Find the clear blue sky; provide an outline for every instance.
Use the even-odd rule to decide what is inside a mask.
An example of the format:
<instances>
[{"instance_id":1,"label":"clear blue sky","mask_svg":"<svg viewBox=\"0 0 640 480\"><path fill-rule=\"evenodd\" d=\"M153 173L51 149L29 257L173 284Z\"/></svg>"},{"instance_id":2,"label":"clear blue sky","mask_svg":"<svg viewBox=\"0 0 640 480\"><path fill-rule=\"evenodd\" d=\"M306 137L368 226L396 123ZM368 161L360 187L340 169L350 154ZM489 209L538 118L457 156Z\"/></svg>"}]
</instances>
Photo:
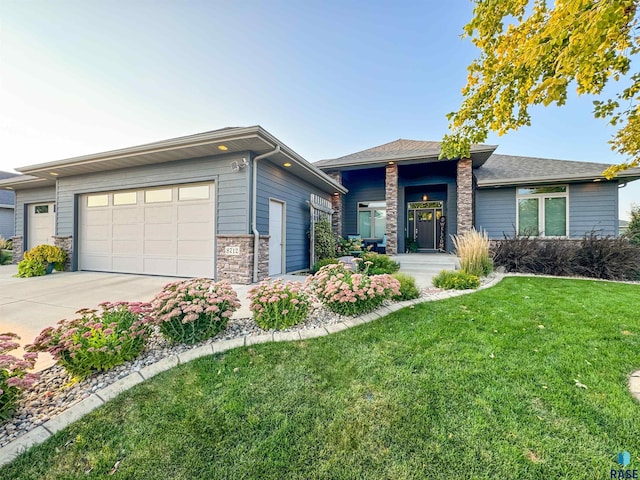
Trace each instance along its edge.
<instances>
[{"instance_id":1,"label":"clear blue sky","mask_svg":"<svg viewBox=\"0 0 640 480\"><path fill-rule=\"evenodd\" d=\"M231 126L261 125L310 161L341 156L397 139L440 140L448 127L445 115L459 106L469 64L477 52L469 40L460 40L461 27L471 18L471 1L256 1L36 0L32 1L0 0L0 166L2 170ZM607 142L612 131L592 116L592 98L570 98L567 106L535 109L532 127L486 142L499 144L498 153L611 163L624 160L610 152ZM640 203L640 180L620 190L621 218L627 217L630 202Z\"/></svg>"}]
</instances>

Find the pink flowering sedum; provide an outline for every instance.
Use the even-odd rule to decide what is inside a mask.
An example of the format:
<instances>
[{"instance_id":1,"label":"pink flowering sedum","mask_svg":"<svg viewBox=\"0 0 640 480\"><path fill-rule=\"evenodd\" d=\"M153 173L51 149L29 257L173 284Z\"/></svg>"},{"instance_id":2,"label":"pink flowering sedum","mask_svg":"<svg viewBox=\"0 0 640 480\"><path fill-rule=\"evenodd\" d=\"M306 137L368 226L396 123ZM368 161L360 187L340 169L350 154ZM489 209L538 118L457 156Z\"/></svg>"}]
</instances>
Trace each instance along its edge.
<instances>
[{"instance_id":1,"label":"pink flowering sedum","mask_svg":"<svg viewBox=\"0 0 640 480\"><path fill-rule=\"evenodd\" d=\"M337 313L345 315L357 315L371 311L378 307L387 299L400 294L400 282L388 274L374 275L370 276L362 274L354 273L343 263L324 266L314 275L307 279L306 286L326 307Z\"/></svg>"},{"instance_id":2,"label":"pink flowering sedum","mask_svg":"<svg viewBox=\"0 0 640 480\"><path fill-rule=\"evenodd\" d=\"M19 345L16 340L20 338L14 333L2 333L0 336L0 420L4 420L10 417L13 413L21 391L30 388L40 376L34 373L27 373L27 370L33 369L37 357L37 353L25 353L21 359L7 353L11 351L17 349Z\"/></svg>"},{"instance_id":3,"label":"pink flowering sedum","mask_svg":"<svg viewBox=\"0 0 640 480\"><path fill-rule=\"evenodd\" d=\"M280 278L272 282L268 279L248 289L248 298L251 302L250 308L258 325L265 330L272 329L278 330L292 326L301 322L307 317L310 306L310 299L302 284L298 282L283 282Z\"/></svg>"},{"instance_id":4,"label":"pink flowering sedum","mask_svg":"<svg viewBox=\"0 0 640 480\"><path fill-rule=\"evenodd\" d=\"M71 320L60 320L56 327L46 327L36 338L33 344L26 347L30 351L48 351L73 377L84 378L97 371L107 370L128 360L134 359L143 351L150 333L150 304L138 302L105 302L100 305L100 311L93 309L82 309L77 312L80 316Z\"/></svg>"},{"instance_id":5,"label":"pink flowering sedum","mask_svg":"<svg viewBox=\"0 0 640 480\"><path fill-rule=\"evenodd\" d=\"M205 278L198 278L168 283L163 289L152 301L154 321L159 327L163 336L177 343L183 343L192 344L214 336L225 328L228 320L240 306L237 294L227 281L218 282Z\"/></svg>"}]
</instances>

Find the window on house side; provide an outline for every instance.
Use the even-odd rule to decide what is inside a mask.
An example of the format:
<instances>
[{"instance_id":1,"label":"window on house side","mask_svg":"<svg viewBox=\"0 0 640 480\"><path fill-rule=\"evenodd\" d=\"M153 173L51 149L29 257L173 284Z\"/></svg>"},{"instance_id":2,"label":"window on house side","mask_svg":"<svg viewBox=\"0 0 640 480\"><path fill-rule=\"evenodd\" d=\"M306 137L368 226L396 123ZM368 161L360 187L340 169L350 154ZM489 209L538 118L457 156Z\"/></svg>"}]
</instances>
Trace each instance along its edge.
<instances>
[{"instance_id":1,"label":"window on house side","mask_svg":"<svg viewBox=\"0 0 640 480\"><path fill-rule=\"evenodd\" d=\"M358 232L362 238L382 238L386 231L386 201L371 201L369 202L360 202L358 205Z\"/></svg>"},{"instance_id":2,"label":"window on house side","mask_svg":"<svg viewBox=\"0 0 640 480\"><path fill-rule=\"evenodd\" d=\"M560 237L568 235L568 186L549 186L547 187L525 187L517 189L517 203L518 235L527 236Z\"/></svg>"}]
</instances>

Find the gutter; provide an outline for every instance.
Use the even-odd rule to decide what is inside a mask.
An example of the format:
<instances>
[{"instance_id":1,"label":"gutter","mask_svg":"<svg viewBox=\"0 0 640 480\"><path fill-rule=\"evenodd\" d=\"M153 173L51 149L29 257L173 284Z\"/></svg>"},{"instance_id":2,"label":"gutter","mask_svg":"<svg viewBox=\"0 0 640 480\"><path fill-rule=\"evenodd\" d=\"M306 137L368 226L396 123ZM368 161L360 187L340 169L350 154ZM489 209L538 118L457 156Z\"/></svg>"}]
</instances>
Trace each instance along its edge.
<instances>
[{"instance_id":1,"label":"gutter","mask_svg":"<svg viewBox=\"0 0 640 480\"><path fill-rule=\"evenodd\" d=\"M253 273L253 283L258 282L259 252L259 238L260 234L257 228L257 167L258 161L276 154L280 152L280 146L278 143L274 150L260 155L253 159L252 168L252 207L251 226L254 237Z\"/></svg>"}]
</instances>

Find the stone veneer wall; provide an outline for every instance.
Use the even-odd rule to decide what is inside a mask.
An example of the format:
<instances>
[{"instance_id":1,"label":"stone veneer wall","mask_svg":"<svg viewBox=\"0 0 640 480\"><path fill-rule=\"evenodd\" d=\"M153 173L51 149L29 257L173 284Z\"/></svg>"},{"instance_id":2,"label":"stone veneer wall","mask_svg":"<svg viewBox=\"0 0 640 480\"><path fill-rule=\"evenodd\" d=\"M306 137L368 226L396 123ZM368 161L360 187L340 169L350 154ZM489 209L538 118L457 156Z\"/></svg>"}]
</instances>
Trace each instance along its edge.
<instances>
[{"instance_id":1,"label":"stone veneer wall","mask_svg":"<svg viewBox=\"0 0 640 480\"><path fill-rule=\"evenodd\" d=\"M470 230L473 228L473 184L472 163L471 159L460 159L457 164L457 233L461 234Z\"/></svg>"},{"instance_id":2,"label":"stone veneer wall","mask_svg":"<svg viewBox=\"0 0 640 480\"><path fill-rule=\"evenodd\" d=\"M66 258L64 267L64 271L72 271L73 240L73 236L53 236L55 246L61 248L66 254Z\"/></svg>"},{"instance_id":3,"label":"stone veneer wall","mask_svg":"<svg viewBox=\"0 0 640 480\"><path fill-rule=\"evenodd\" d=\"M12 242L12 264L18 264L23 258L24 251L23 250L23 236L14 236L10 238Z\"/></svg>"},{"instance_id":4,"label":"stone veneer wall","mask_svg":"<svg viewBox=\"0 0 640 480\"><path fill-rule=\"evenodd\" d=\"M398 168L397 164L389 164L386 166L385 187L386 209L387 213L386 220L386 228L387 242L386 253L389 255L396 255L398 252L398 191Z\"/></svg>"},{"instance_id":5,"label":"stone veneer wall","mask_svg":"<svg viewBox=\"0 0 640 480\"><path fill-rule=\"evenodd\" d=\"M332 209L335 211L332 215L332 229L335 234L342 237L343 225L343 208L344 200L343 195L339 194L335 195L335 194L331 196ZM342 184L342 172L338 171L333 172L328 172L327 175L337 182Z\"/></svg>"},{"instance_id":6,"label":"stone veneer wall","mask_svg":"<svg viewBox=\"0 0 640 480\"><path fill-rule=\"evenodd\" d=\"M217 254L216 267L218 280L227 280L232 283L239 284L251 284L253 280L254 236L246 234L239 234L235 235L217 235ZM259 245L259 253L258 280L262 280L268 276L269 260L269 236L260 236ZM234 251L228 251L227 249L237 249L239 253L236 255Z\"/></svg>"}]
</instances>

